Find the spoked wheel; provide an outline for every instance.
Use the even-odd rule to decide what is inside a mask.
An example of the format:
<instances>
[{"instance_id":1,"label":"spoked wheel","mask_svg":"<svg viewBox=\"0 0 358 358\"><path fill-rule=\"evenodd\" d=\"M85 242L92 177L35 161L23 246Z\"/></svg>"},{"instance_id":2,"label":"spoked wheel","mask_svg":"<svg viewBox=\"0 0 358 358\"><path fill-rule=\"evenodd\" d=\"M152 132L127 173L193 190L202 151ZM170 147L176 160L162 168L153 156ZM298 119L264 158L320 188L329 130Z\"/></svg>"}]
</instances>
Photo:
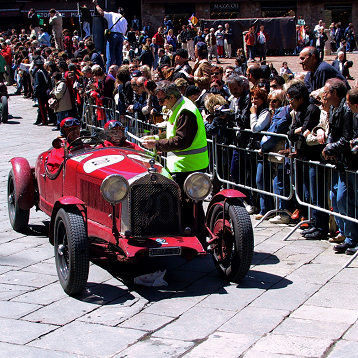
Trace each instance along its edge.
<instances>
[{"instance_id":1,"label":"spoked wheel","mask_svg":"<svg viewBox=\"0 0 358 358\"><path fill-rule=\"evenodd\" d=\"M212 253L215 264L220 274L230 281L237 282L243 278L250 268L253 252L254 242L253 231L250 217L244 207L232 205L225 209L221 205L217 205L213 211L210 222L210 228L212 233L219 238L213 245L213 249ZM226 209L224 219L223 213Z\"/></svg>"},{"instance_id":2,"label":"spoked wheel","mask_svg":"<svg viewBox=\"0 0 358 358\"><path fill-rule=\"evenodd\" d=\"M9 122L8 121L8 100L7 96L2 96L1 99L1 118L3 123Z\"/></svg>"},{"instance_id":3,"label":"spoked wheel","mask_svg":"<svg viewBox=\"0 0 358 358\"><path fill-rule=\"evenodd\" d=\"M20 208L16 198L16 184L13 170L11 170L8 177L7 193L8 203L8 212L11 225L15 231L20 232L25 231L28 227L29 218L30 210L24 210Z\"/></svg>"},{"instance_id":4,"label":"spoked wheel","mask_svg":"<svg viewBox=\"0 0 358 358\"><path fill-rule=\"evenodd\" d=\"M68 212L61 208L58 212L56 216L54 228L54 249L57 272L61 284L65 292L72 296L81 293L85 287L87 282L89 267L89 258L88 241L85 224L81 213L77 210Z\"/></svg>"}]
</instances>

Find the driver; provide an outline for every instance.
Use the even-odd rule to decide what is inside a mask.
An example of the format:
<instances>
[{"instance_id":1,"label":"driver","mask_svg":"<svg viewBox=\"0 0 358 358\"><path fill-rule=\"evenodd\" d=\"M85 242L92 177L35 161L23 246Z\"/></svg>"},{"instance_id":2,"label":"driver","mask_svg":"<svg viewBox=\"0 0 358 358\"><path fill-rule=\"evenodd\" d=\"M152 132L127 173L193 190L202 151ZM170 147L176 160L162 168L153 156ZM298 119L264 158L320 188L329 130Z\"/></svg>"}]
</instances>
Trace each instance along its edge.
<instances>
[{"instance_id":1,"label":"driver","mask_svg":"<svg viewBox=\"0 0 358 358\"><path fill-rule=\"evenodd\" d=\"M105 124L104 129L105 139L103 144L102 147L118 146L137 150L141 150L141 149L137 144L127 141L125 136L124 134L125 128L122 123L117 120L110 120Z\"/></svg>"},{"instance_id":2,"label":"driver","mask_svg":"<svg viewBox=\"0 0 358 358\"><path fill-rule=\"evenodd\" d=\"M70 142L71 144L75 140L80 137L80 127L81 123L78 119L71 117L67 117L60 122L60 128L62 135L63 133L64 138L59 137L55 139L57 145L49 153L47 159L47 166L50 172L55 172L60 166L63 162L64 158L64 146L68 147ZM57 143L59 139L60 143Z\"/></svg>"}]
</instances>

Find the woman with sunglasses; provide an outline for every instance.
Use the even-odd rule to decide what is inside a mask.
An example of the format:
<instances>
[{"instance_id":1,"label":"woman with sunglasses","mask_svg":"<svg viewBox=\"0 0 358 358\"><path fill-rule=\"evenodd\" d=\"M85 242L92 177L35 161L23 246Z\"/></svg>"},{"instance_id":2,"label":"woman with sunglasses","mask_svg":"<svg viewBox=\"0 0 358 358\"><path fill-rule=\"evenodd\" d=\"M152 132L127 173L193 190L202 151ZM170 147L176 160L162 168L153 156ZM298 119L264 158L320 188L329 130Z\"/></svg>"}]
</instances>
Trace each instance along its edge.
<instances>
[{"instance_id":1,"label":"woman with sunglasses","mask_svg":"<svg viewBox=\"0 0 358 358\"><path fill-rule=\"evenodd\" d=\"M269 108L272 115L270 126L266 131L279 134L287 134L292 121L290 106L286 104L286 92L283 90L273 90L268 97ZM284 157L276 156L268 156L267 160L276 165L273 165L275 171L273 181L273 193L283 196L287 196L289 187L289 177L285 167L285 162ZM286 141L274 136L267 136L269 135L263 137L260 144L262 153L274 152L278 152L279 149L284 149ZM268 220L276 224L287 224L290 220L289 216L282 213ZM287 206L287 202L279 198L278 207L279 210L286 210Z\"/></svg>"}]
</instances>

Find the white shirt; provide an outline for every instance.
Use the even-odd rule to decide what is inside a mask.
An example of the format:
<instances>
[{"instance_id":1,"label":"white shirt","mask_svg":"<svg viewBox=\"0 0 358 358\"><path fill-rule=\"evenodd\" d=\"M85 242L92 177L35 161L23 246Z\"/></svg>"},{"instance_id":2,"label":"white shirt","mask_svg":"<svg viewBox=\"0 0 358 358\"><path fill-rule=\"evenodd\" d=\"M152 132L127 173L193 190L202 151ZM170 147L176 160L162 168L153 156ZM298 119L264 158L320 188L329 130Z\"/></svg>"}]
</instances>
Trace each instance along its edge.
<instances>
[{"instance_id":1,"label":"white shirt","mask_svg":"<svg viewBox=\"0 0 358 358\"><path fill-rule=\"evenodd\" d=\"M111 32L117 32L122 34L125 35L127 31L127 21L121 14L113 12L108 12L104 11L104 18L107 20L108 24L108 30L109 28Z\"/></svg>"}]
</instances>

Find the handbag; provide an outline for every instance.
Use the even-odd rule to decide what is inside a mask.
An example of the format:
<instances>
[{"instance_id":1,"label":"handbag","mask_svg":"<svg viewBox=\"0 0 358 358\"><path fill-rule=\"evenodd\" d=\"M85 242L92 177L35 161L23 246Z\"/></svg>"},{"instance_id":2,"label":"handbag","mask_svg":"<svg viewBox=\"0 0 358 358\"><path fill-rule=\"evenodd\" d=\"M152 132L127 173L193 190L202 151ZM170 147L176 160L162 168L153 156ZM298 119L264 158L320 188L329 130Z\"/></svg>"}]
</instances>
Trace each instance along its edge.
<instances>
[{"instance_id":1,"label":"handbag","mask_svg":"<svg viewBox=\"0 0 358 358\"><path fill-rule=\"evenodd\" d=\"M59 100L55 98L50 98L48 101L48 103L49 107L55 111L58 109L59 105Z\"/></svg>"},{"instance_id":2,"label":"handbag","mask_svg":"<svg viewBox=\"0 0 358 358\"><path fill-rule=\"evenodd\" d=\"M105 29L104 32L104 38L108 40L109 37L111 33L111 29L115 26L122 17L123 16L119 17L115 23L108 29Z\"/></svg>"},{"instance_id":3,"label":"handbag","mask_svg":"<svg viewBox=\"0 0 358 358\"><path fill-rule=\"evenodd\" d=\"M278 163L282 164L283 163L285 158L281 155L269 154L267 160L274 163ZM285 148L285 140L279 140L271 151L271 152L276 153L277 153L281 150L284 150Z\"/></svg>"}]
</instances>

